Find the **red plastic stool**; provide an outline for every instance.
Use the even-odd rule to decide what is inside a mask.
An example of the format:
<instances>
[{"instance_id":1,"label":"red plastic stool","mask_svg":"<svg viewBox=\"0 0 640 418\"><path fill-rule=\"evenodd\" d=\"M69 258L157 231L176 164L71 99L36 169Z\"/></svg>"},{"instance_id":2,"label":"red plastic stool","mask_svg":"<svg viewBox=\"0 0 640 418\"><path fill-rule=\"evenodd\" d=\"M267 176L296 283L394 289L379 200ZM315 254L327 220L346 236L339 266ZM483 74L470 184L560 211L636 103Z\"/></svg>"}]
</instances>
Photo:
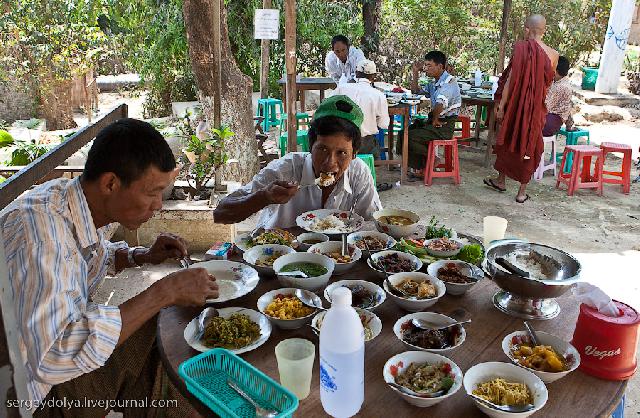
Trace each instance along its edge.
<instances>
[{"instance_id":1,"label":"red plastic stool","mask_svg":"<svg viewBox=\"0 0 640 418\"><path fill-rule=\"evenodd\" d=\"M558 188L561 182L567 184L568 188L568 195L572 196L576 189L587 188L596 188L599 195L603 195L603 183L602 179L604 154L601 148L588 145L570 145L565 147L562 159L561 166L557 179L556 188ZM574 157L571 171L567 173L563 172L567 161L567 157L570 152L574 152ZM593 175L591 173L591 161L594 156L596 157L595 168ZM581 162L583 167L579 174Z\"/></svg>"},{"instance_id":2,"label":"red plastic stool","mask_svg":"<svg viewBox=\"0 0 640 418\"><path fill-rule=\"evenodd\" d=\"M428 153L424 173L424 184L429 186L432 184L433 178L453 178L456 185L460 183L460 177L458 153L458 141L455 137L450 140L435 140L429 141L428 148ZM444 148L444 152L445 162L436 166L435 162L436 152L436 147L443 146ZM435 171L441 168L445 171Z\"/></svg>"},{"instance_id":3,"label":"red plastic stool","mask_svg":"<svg viewBox=\"0 0 640 418\"><path fill-rule=\"evenodd\" d=\"M623 193L629 194L630 190L631 176L632 148L628 145L609 142L603 142L600 146L603 152L603 158L606 158L607 153L623 153L622 171L603 171L603 182L613 184L621 184L623 187ZM606 178L604 175L614 176L618 178Z\"/></svg>"},{"instance_id":4,"label":"red plastic stool","mask_svg":"<svg viewBox=\"0 0 640 418\"><path fill-rule=\"evenodd\" d=\"M462 124L461 130L456 130L453 137L458 140L460 145L471 146L471 119L469 116L459 115L457 120Z\"/></svg>"}]
</instances>

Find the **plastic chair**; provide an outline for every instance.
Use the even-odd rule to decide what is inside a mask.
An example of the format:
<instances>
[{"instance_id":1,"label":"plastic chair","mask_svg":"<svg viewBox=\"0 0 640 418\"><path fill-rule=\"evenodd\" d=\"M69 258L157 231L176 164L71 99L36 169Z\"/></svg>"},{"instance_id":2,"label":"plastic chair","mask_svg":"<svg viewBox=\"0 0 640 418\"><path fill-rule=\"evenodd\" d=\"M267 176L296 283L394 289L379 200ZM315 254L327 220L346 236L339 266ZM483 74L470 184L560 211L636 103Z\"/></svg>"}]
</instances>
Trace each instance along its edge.
<instances>
[{"instance_id":1,"label":"plastic chair","mask_svg":"<svg viewBox=\"0 0 640 418\"><path fill-rule=\"evenodd\" d=\"M457 139L459 144L466 146L471 146L471 119L469 116L459 115L456 125L461 124L461 129L456 128L454 132L454 138Z\"/></svg>"},{"instance_id":2,"label":"plastic chair","mask_svg":"<svg viewBox=\"0 0 640 418\"><path fill-rule=\"evenodd\" d=\"M380 150L380 160L386 160L386 153L387 149L385 146L385 141L384 141L387 130L385 129L379 129L377 136L377 138Z\"/></svg>"},{"instance_id":3,"label":"plastic chair","mask_svg":"<svg viewBox=\"0 0 640 418\"><path fill-rule=\"evenodd\" d=\"M267 133L272 126L279 126L281 122L281 118L284 114L284 110L282 101L278 99L270 98L263 99L258 99L257 105L256 116L263 116L264 118L262 123L264 131ZM277 109L279 113L276 112Z\"/></svg>"},{"instance_id":4,"label":"plastic chair","mask_svg":"<svg viewBox=\"0 0 640 418\"><path fill-rule=\"evenodd\" d=\"M603 195L603 183L602 179L604 154L602 149L588 145L568 145L564 150L561 168L560 172L557 177L556 188L559 188L560 183L565 183L568 187L568 195L572 196L577 189L586 188L596 188L599 195ZM570 153L574 153L576 164L572 166L571 172L565 174L564 167L567 162L567 158ZM593 174L591 172L591 162L593 157L596 157L595 168ZM581 162L583 168L579 174Z\"/></svg>"},{"instance_id":5,"label":"plastic chair","mask_svg":"<svg viewBox=\"0 0 640 418\"><path fill-rule=\"evenodd\" d=\"M579 138L583 137L587 137L586 144L590 146L590 135L588 130L582 129L578 129L574 131L569 131L565 128L561 128L556 135L556 141L559 134L566 137L566 145L578 145ZM567 161L567 165L565 169L565 174L571 171L573 160L573 154L569 154ZM557 162L561 157L562 156L557 156Z\"/></svg>"},{"instance_id":6,"label":"plastic chair","mask_svg":"<svg viewBox=\"0 0 640 418\"><path fill-rule=\"evenodd\" d=\"M543 141L544 145L551 142L551 153L550 159L547 163L545 160L545 153L543 152L540 162L537 169L533 176L534 179L538 180L542 180L545 171L553 169L554 178L557 174L557 168L556 161L557 153L556 140L556 136L552 136L548 137L543 137Z\"/></svg>"},{"instance_id":7,"label":"plastic chair","mask_svg":"<svg viewBox=\"0 0 640 418\"><path fill-rule=\"evenodd\" d=\"M296 137L296 143L300 148L302 152L309 152L308 134L308 130L297 130ZM280 135L279 139L280 157L282 157L287 153L288 135L286 131Z\"/></svg>"},{"instance_id":8,"label":"plastic chair","mask_svg":"<svg viewBox=\"0 0 640 418\"><path fill-rule=\"evenodd\" d=\"M374 156L371 154L357 154L357 157L363 161L364 161L367 166L368 166L372 176L373 180L373 184L376 185L376 181L377 181L375 168L374 161Z\"/></svg>"},{"instance_id":9,"label":"plastic chair","mask_svg":"<svg viewBox=\"0 0 640 418\"><path fill-rule=\"evenodd\" d=\"M460 177L458 153L458 140L454 138L450 140L435 140L429 141L428 148L428 153L424 171L424 184L430 187L434 178L453 178L456 185L461 181ZM436 147L443 146L444 148L444 152L445 162L436 166L435 162L436 152ZM445 171L436 171L436 169L441 169L442 167Z\"/></svg>"},{"instance_id":10,"label":"plastic chair","mask_svg":"<svg viewBox=\"0 0 640 418\"><path fill-rule=\"evenodd\" d=\"M296 112L297 129L300 130L301 125L305 125L308 130L311 119L310 115L306 113L302 112ZM286 126L288 115L284 112L279 119L280 121L279 128L281 132L286 131Z\"/></svg>"},{"instance_id":11,"label":"plastic chair","mask_svg":"<svg viewBox=\"0 0 640 418\"><path fill-rule=\"evenodd\" d=\"M603 182L611 184L618 184L622 185L623 193L629 194L630 190L632 157L632 148L628 145L609 142L603 142L600 146L603 151L603 159L606 159L606 155L609 153L623 153L623 158L621 171L603 171ZM616 177L614 178L604 177L606 175Z\"/></svg>"}]
</instances>

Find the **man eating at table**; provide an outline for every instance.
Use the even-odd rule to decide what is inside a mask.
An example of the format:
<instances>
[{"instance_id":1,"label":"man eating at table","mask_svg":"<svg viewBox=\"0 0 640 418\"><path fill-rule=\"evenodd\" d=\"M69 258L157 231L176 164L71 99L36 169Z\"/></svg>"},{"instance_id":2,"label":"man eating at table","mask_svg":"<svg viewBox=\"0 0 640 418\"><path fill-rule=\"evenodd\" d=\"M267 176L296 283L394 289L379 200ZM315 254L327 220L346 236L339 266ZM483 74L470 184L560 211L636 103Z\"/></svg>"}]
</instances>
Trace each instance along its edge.
<instances>
[{"instance_id":1,"label":"man eating at table","mask_svg":"<svg viewBox=\"0 0 640 418\"><path fill-rule=\"evenodd\" d=\"M310 153L292 152L277 160L271 162L255 176L252 181L220 201L214 212L214 221L226 224L240 222L257 212L262 211L257 226L267 228L287 228L295 226L295 218L303 212L324 208L350 210L353 205L354 211L366 219L372 219L373 212L380 210L382 206L369 169L363 161L356 157L361 138L360 129L363 119L363 113L356 103L344 95L336 95L324 100L315 112L308 134Z\"/></svg>"},{"instance_id":2,"label":"man eating at table","mask_svg":"<svg viewBox=\"0 0 640 418\"><path fill-rule=\"evenodd\" d=\"M73 179L56 179L38 186L13 202L0 213L0 223L9 276L10 291L15 301L15 313L18 323L18 342L26 372L28 393L33 405L40 406L33 414L37 417L103 417L108 410L95 403L90 408L78 401L85 399L123 404L125 400L159 399L160 363L155 341L156 316L161 309L171 305L194 306L204 305L206 299L218 297L218 289L214 278L203 268L184 269L163 277L141 293L118 306L95 303L91 298L107 274L146 264L158 264L169 258L187 257L185 240L170 234L161 234L150 248L129 248L124 242L110 243L105 237L116 222L133 231L148 220L162 205L162 192L174 179L177 173L175 159L163 136L148 123L132 119L121 119L99 132L91 148L81 177ZM118 409L129 416L145 416L153 410L135 409L131 406ZM63 398L75 403L69 408L59 406Z\"/></svg>"},{"instance_id":3,"label":"man eating at table","mask_svg":"<svg viewBox=\"0 0 640 418\"><path fill-rule=\"evenodd\" d=\"M347 82L355 82L356 65L360 62L365 59L364 53L358 48L352 46L348 38L343 35L337 35L332 38L331 45L332 48L327 55L325 59L325 65L328 76L332 78L336 84L341 84Z\"/></svg>"}]
</instances>

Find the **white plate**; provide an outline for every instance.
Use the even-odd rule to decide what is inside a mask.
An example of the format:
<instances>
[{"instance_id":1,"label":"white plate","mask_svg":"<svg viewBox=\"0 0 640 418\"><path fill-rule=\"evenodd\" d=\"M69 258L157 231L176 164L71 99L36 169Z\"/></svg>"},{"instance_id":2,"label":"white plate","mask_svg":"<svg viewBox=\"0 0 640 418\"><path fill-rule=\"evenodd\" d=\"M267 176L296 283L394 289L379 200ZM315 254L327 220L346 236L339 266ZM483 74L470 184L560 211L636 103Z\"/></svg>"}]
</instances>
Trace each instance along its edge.
<instances>
[{"instance_id":1,"label":"white plate","mask_svg":"<svg viewBox=\"0 0 640 418\"><path fill-rule=\"evenodd\" d=\"M243 260L257 270L259 274L273 275L274 271L272 266L262 265L255 264L260 260L267 258L274 255L274 253L281 253L278 257L285 254L295 252L295 250L289 246L274 244L263 244L254 246L247 250L243 255Z\"/></svg>"},{"instance_id":2,"label":"white plate","mask_svg":"<svg viewBox=\"0 0 640 418\"><path fill-rule=\"evenodd\" d=\"M250 231L245 233L239 234L235 236L234 241L233 241L236 247L243 252L247 252L246 251L253 247L248 244ZM294 249L296 249L297 245L297 241L294 241L291 245L287 245L290 247ZM271 244L267 244L265 245L269 245Z\"/></svg>"},{"instance_id":3,"label":"white plate","mask_svg":"<svg viewBox=\"0 0 640 418\"><path fill-rule=\"evenodd\" d=\"M260 328L260 336L255 342L239 349L228 349L231 353L238 354L250 351L262 345L269 339L272 329L269 319L264 315L252 309L237 307L231 307L227 308L221 308L217 310L222 318L229 318L232 314L237 312L247 315L253 322L257 323ZM192 341L197 331L197 323L198 315L186 326L183 334L186 342L197 351L204 352L213 349L206 346L201 341Z\"/></svg>"},{"instance_id":4,"label":"white plate","mask_svg":"<svg viewBox=\"0 0 640 418\"><path fill-rule=\"evenodd\" d=\"M252 291L257 285L259 281L259 277L258 273L254 268L242 263L224 260L212 260L210 261L194 264L193 267L204 268L211 274L215 276L219 289L219 297L215 299L207 299L207 303L221 303L241 297Z\"/></svg>"},{"instance_id":5,"label":"white plate","mask_svg":"<svg viewBox=\"0 0 640 418\"><path fill-rule=\"evenodd\" d=\"M349 228L345 228L345 230L332 229L320 230L312 229L311 225L315 220L324 218L333 215L342 220L347 220L349 213L350 212L336 209L320 209L303 213L296 218L296 224L300 227L310 232L318 232L326 234L348 234L359 230L362 226L364 219L356 213L353 213L352 219L353 225Z\"/></svg>"}]
</instances>

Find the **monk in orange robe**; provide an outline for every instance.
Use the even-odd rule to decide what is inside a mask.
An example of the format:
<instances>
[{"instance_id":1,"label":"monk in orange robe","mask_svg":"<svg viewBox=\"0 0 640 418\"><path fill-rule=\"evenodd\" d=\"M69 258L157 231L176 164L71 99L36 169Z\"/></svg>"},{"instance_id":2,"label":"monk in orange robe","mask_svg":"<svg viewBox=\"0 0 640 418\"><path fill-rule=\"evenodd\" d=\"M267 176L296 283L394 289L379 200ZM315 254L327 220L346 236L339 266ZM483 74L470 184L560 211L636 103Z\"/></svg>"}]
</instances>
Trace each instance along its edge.
<instances>
[{"instance_id":1,"label":"monk in orange robe","mask_svg":"<svg viewBox=\"0 0 640 418\"><path fill-rule=\"evenodd\" d=\"M526 187L537 167L544 151L542 132L545 122L546 114L545 99L547 91L554 77L559 54L542 41L546 28L546 19L540 15L532 15L525 21L525 40L516 42L509 65L500 78L495 97L498 104L496 111L496 120L500 123L494 149L497 157L494 167L499 173L498 177L483 180L485 184L501 192L506 191L505 184L506 176L521 183L516 199L517 203L523 203L530 198L526 193Z\"/></svg>"}]
</instances>

